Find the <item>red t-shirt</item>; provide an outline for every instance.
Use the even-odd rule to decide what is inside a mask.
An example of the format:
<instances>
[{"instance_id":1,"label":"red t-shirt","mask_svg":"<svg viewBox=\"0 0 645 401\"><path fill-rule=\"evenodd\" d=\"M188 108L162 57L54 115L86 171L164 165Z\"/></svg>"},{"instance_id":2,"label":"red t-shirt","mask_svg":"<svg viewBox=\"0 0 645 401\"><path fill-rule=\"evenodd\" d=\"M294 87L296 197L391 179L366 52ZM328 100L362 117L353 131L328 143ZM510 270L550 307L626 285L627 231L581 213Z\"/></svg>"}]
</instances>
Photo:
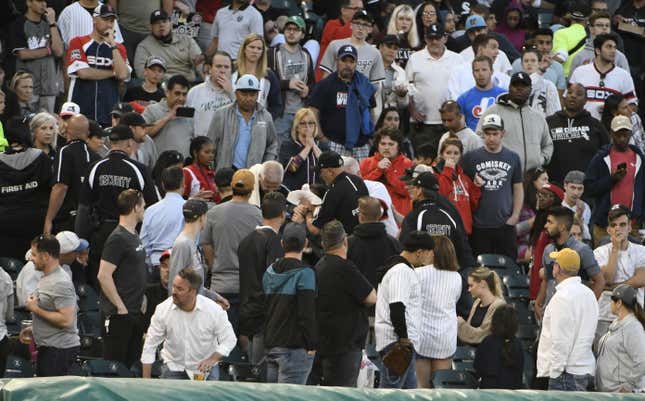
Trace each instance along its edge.
<instances>
[{"instance_id":1,"label":"red t-shirt","mask_svg":"<svg viewBox=\"0 0 645 401\"><path fill-rule=\"evenodd\" d=\"M333 40L349 38L352 32L351 30L350 23L345 23L339 18L337 19L329 20L325 26L321 38L319 56L316 65L315 73L316 81L320 81L322 78L322 72L318 67L329 44Z\"/></svg>"},{"instance_id":2,"label":"red t-shirt","mask_svg":"<svg viewBox=\"0 0 645 401\"><path fill-rule=\"evenodd\" d=\"M615 171L620 163L625 163L627 168L627 172L624 178L614 185L611 191L611 204L621 204L627 206L630 210L632 209L634 192L634 186L636 170L636 154L631 148L624 152L617 151L612 147L610 151L611 172Z\"/></svg>"}]
</instances>

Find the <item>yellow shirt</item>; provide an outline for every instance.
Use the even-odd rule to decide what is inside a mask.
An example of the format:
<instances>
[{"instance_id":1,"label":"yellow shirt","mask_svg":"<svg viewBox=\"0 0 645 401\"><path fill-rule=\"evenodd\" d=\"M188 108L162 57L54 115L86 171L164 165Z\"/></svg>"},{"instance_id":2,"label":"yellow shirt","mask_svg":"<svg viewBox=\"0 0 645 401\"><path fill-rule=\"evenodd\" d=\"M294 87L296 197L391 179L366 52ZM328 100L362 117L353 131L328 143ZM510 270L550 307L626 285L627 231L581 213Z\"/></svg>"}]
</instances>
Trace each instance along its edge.
<instances>
[{"instance_id":1,"label":"yellow shirt","mask_svg":"<svg viewBox=\"0 0 645 401\"><path fill-rule=\"evenodd\" d=\"M579 43L587 37L587 33L584 26L578 23L574 23L569 27L560 29L554 33L553 46L553 51L560 56L561 59L567 59L563 65L564 73L566 77L569 77L571 64L575 55L579 52L584 49L584 41L574 53L569 52Z\"/></svg>"}]
</instances>

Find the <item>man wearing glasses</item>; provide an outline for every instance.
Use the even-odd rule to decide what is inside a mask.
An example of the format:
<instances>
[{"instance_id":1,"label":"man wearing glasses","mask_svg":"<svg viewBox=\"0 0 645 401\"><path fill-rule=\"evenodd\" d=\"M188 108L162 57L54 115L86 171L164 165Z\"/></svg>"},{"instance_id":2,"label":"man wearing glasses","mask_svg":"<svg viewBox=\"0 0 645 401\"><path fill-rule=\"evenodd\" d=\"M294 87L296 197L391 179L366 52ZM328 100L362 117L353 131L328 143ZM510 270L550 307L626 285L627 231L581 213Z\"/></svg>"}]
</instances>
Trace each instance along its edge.
<instances>
[{"instance_id":1,"label":"man wearing glasses","mask_svg":"<svg viewBox=\"0 0 645 401\"><path fill-rule=\"evenodd\" d=\"M366 11L362 10L356 12L352 18L351 27L352 34L350 38L334 40L330 43L325 52L319 66L322 71L322 78L325 78L336 70L337 56L339 49L347 45L352 45L357 49L358 54L356 70L368 77L373 84L385 79L385 72L383 62L379 51L373 46L366 42L366 38L371 31L374 20Z\"/></svg>"},{"instance_id":2,"label":"man wearing glasses","mask_svg":"<svg viewBox=\"0 0 645 401\"><path fill-rule=\"evenodd\" d=\"M593 40L600 34L607 34L611 33L611 16L605 12L600 12L592 15L589 21L589 25L590 35L587 39L584 49L575 55L571 64L570 70L572 74L578 66L591 63L595 56L593 44ZM615 65L628 71L629 71L629 63L624 53L617 49L616 52ZM622 41L617 35L617 48L622 48Z\"/></svg>"}]
</instances>

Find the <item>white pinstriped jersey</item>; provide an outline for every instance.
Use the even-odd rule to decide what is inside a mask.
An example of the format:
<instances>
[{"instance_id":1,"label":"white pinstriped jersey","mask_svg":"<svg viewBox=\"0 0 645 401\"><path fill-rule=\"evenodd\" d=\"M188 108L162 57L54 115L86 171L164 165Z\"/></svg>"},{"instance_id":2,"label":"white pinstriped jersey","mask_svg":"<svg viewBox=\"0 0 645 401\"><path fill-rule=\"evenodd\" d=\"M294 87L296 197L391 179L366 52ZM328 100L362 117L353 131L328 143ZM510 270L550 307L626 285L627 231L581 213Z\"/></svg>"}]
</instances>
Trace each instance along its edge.
<instances>
[{"instance_id":1,"label":"white pinstriped jersey","mask_svg":"<svg viewBox=\"0 0 645 401\"><path fill-rule=\"evenodd\" d=\"M93 29L93 19L92 14L81 5L80 2L75 2L64 8L59 16L57 21L63 42L68 46L71 40L75 37L88 35L92 33ZM115 38L116 42L123 43L123 38L117 21L116 20L114 25L115 33Z\"/></svg>"}]
</instances>

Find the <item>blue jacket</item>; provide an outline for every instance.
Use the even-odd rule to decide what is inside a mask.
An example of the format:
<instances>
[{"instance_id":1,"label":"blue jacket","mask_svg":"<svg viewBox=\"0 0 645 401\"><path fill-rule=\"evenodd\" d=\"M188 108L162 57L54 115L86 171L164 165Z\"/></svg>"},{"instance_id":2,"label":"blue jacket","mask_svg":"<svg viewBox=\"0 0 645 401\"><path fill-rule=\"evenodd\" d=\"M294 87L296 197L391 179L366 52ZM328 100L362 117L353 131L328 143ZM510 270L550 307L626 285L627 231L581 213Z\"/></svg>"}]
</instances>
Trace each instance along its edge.
<instances>
[{"instance_id":1,"label":"blue jacket","mask_svg":"<svg viewBox=\"0 0 645 401\"><path fill-rule=\"evenodd\" d=\"M374 94L376 90L367 77L361 73L356 72L349 86L346 109L346 136L345 149L353 149L361 135L370 136L373 132L373 125L370 114L370 99ZM353 118L353 116L358 116L361 118Z\"/></svg>"},{"instance_id":2,"label":"blue jacket","mask_svg":"<svg viewBox=\"0 0 645 401\"><path fill-rule=\"evenodd\" d=\"M595 206L592 211L590 223L605 227L607 226L607 217L611 204L611 190L612 186L611 175L611 165L609 153L610 145L604 145L591 160L587 169L584 182L585 190L585 194L595 200ZM636 173L634 183L634 187L632 213L632 217L642 221L645 204L645 179L643 171L643 163L644 157L640 150L635 146L629 145L632 150L636 153Z\"/></svg>"}]
</instances>

